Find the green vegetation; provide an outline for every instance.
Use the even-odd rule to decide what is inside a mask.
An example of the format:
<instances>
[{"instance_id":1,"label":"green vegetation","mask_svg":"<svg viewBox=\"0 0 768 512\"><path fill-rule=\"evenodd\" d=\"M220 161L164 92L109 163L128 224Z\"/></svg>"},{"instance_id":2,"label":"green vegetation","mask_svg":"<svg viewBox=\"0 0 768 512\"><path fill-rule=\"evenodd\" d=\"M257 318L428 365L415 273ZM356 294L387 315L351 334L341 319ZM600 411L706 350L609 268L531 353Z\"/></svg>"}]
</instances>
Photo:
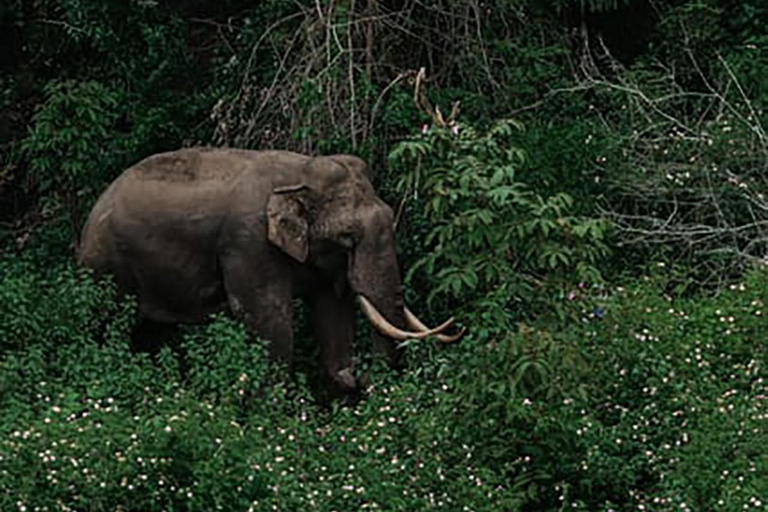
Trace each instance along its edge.
<instances>
[{"instance_id":1,"label":"green vegetation","mask_svg":"<svg viewBox=\"0 0 768 512\"><path fill-rule=\"evenodd\" d=\"M735 511L768 509L768 259L768 141L765 131L768 102L768 8L760 1L529 0L482 2L472 0L166 1L9 0L0 5L0 478L0 511L414 510L477 511ZM131 346L136 304L76 267L71 254L84 216L101 190L127 166L152 153L195 144L355 153L371 162L376 187L395 209L408 300L436 319L454 311L471 332L458 346L406 342L406 369L397 375L374 361L359 361L372 380L366 397L354 407L323 403L315 397L310 353L295 380L281 379L267 361L264 343L248 339L241 324L223 315L204 326L184 327L178 338L150 352ZM462 102L456 117L431 109Z\"/></svg>"}]
</instances>

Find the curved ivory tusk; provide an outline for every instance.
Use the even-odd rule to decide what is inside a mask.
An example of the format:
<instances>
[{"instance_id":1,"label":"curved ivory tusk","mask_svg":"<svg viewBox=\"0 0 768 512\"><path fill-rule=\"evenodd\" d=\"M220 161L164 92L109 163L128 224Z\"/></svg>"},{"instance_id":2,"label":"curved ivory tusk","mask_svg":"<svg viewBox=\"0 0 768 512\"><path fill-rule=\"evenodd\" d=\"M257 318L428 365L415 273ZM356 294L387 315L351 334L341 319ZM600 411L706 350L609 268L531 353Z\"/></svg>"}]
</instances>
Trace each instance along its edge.
<instances>
[{"instance_id":1,"label":"curved ivory tusk","mask_svg":"<svg viewBox=\"0 0 768 512\"><path fill-rule=\"evenodd\" d=\"M404 307L405 318L408 325L412 328L422 332L429 331L429 328L422 322L406 307ZM463 338L466 332L466 327L462 327L458 333L454 335L437 334L436 337L440 342L448 344L456 342Z\"/></svg>"},{"instance_id":2,"label":"curved ivory tusk","mask_svg":"<svg viewBox=\"0 0 768 512\"><path fill-rule=\"evenodd\" d=\"M427 331L413 332L405 331L394 326L386 320L380 312L362 295L358 295L357 297L363 311L368 319L378 331L384 335L397 340L402 341L410 339L422 339L439 333L444 330L452 324L455 319L451 318L436 328Z\"/></svg>"},{"instance_id":3,"label":"curved ivory tusk","mask_svg":"<svg viewBox=\"0 0 768 512\"><path fill-rule=\"evenodd\" d=\"M273 189L273 193L278 194L284 194L294 192L301 191L309 187L305 184L297 184L295 185L291 185L278 187Z\"/></svg>"}]
</instances>

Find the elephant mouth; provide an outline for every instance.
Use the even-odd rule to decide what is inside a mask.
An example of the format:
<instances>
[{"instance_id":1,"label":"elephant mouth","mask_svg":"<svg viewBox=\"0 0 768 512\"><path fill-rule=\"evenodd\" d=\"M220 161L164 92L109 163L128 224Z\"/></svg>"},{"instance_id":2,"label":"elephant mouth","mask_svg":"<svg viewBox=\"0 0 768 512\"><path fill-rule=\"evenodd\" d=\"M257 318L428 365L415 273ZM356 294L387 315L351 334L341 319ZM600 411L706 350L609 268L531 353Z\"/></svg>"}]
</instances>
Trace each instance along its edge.
<instances>
[{"instance_id":1,"label":"elephant mouth","mask_svg":"<svg viewBox=\"0 0 768 512\"><path fill-rule=\"evenodd\" d=\"M433 336L443 343L453 343L461 340L466 332L466 328L462 327L458 333L453 335L442 334L445 330L453 324L455 318L451 317L436 328L429 328L422 322L406 307L404 309L405 320L413 331L407 331L399 328L393 325L375 308L371 302L362 295L358 295L357 298L361 308L366 317L373 326L383 335L396 340L401 341L412 339L422 339Z\"/></svg>"}]
</instances>

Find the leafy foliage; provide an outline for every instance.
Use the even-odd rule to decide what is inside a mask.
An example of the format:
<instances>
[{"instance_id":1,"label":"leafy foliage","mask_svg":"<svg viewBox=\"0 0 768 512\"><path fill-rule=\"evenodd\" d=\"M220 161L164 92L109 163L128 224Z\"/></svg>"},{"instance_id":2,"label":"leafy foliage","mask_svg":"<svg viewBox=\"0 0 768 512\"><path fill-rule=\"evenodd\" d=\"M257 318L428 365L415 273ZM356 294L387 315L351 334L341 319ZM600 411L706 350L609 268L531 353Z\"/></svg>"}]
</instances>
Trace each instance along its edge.
<instances>
[{"instance_id":1,"label":"leafy foliage","mask_svg":"<svg viewBox=\"0 0 768 512\"><path fill-rule=\"evenodd\" d=\"M410 269L410 276L422 268L434 282L428 299L444 296L472 301L494 297L500 310L515 302L528 303L547 289L560 289L568 283L601 280L597 265L607 251L606 238L607 222L571 215L573 200L566 192L544 198L518 179L518 174L536 171L525 167L525 153L515 145L515 133L522 128L514 121L500 121L484 132L465 125L446 128L432 127L425 135L398 145L390 155L391 162L400 173L399 187L407 200L423 204L423 210L413 215L421 215L429 229L425 234L421 256Z\"/></svg>"},{"instance_id":2,"label":"leafy foliage","mask_svg":"<svg viewBox=\"0 0 768 512\"><path fill-rule=\"evenodd\" d=\"M766 272L758 271L716 298L673 299L664 293L668 277L660 273L627 287L583 289L568 305L582 320L526 324L503 339L482 343L477 336L458 347L442 349L428 343L410 344L410 367L399 377L376 369L367 399L354 407L326 409L315 404L304 387L272 381L262 346L247 343L241 327L222 317L207 326L187 329L180 346L165 345L155 357L130 349L131 303L116 300L113 289L67 267L48 273L4 259L0 287L2 354L0 369L0 505L5 509L97 508L133 510L270 510L274 507L320 509L454 510L463 507L493 511L538 510L633 510L641 507L669 511L685 508L733 511L760 507L765 493L766 393L765 306L768 302Z\"/></svg>"},{"instance_id":3,"label":"leafy foliage","mask_svg":"<svg viewBox=\"0 0 768 512\"><path fill-rule=\"evenodd\" d=\"M766 181L766 7L763 1L522 0L485 3L472 0L261 1L154 0L13 0L0 3L0 346L0 509L154 511L267 510L625 511L760 510L766 508L766 394ZM286 379L265 357L265 343L247 338L243 326L224 316L190 328L149 354L133 344L135 305L71 265L69 246L89 203L122 169L151 153L205 143L243 147L355 153L369 159L378 191L395 206L409 302L427 304L436 316L456 310L471 332L459 346L442 347L426 341L405 343L408 367L398 375L373 366L366 398L353 407L319 406L303 382L309 378ZM427 71L426 96L440 105L461 99L460 124L417 131L429 119L414 106L413 79L421 66Z\"/></svg>"},{"instance_id":4,"label":"leafy foliage","mask_svg":"<svg viewBox=\"0 0 768 512\"><path fill-rule=\"evenodd\" d=\"M31 176L40 192L64 191L67 195L105 181L105 176L97 174L104 171L100 157L109 151L118 102L116 94L100 83L92 81L80 83L72 81L49 82L45 87L46 101L33 118L29 136L22 146L29 156Z\"/></svg>"}]
</instances>

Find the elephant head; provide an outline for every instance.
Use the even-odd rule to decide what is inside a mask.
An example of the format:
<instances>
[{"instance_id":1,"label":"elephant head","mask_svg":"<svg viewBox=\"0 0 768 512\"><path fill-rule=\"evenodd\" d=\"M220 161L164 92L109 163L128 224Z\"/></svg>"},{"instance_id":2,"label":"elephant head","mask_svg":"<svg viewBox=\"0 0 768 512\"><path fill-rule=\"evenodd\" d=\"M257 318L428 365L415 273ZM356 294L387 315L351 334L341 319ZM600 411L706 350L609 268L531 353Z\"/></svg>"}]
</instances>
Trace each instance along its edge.
<instances>
[{"instance_id":1,"label":"elephant head","mask_svg":"<svg viewBox=\"0 0 768 512\"><path fill-rule=\"evenodd\" d=\"M452 322L453 318L431 330L404 306L403 287L395 251L393 210L377 196L369 180L365 163L358 158L345 155L314 158L288 183L275 186L267 204L267 228L269 241L297 261L322 270L332 282L338 296L351 292L367 318L375 328L374 337L374 349L396 366L399 362L399 352L392 340L418 339L433 335L443 342L455 342L463 336L464 330L452 336L441 334Z\"/></svg>"}]
</instances>

